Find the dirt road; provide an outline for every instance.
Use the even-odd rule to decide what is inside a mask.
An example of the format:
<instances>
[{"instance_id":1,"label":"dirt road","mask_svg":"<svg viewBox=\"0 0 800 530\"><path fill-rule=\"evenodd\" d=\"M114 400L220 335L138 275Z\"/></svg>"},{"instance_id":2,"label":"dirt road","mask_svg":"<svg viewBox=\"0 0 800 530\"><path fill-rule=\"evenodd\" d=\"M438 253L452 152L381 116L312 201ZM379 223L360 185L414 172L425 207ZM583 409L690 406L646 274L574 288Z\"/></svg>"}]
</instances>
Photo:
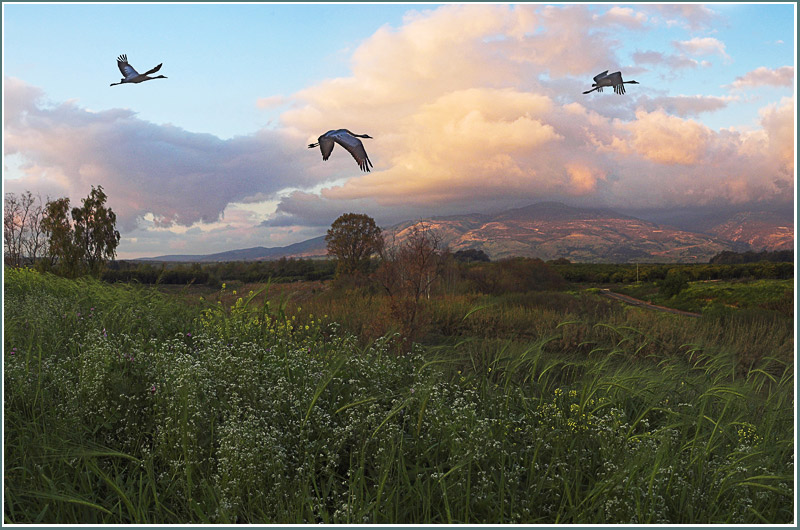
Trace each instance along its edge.
<instances>
[{"instance_id":1,"label":"dirt road","mask_svg":"<svg viewBox=\"0 0 800 530\"><path fill-rule=\"evenodd\" d=\"M634 305L650 309L699 318L701 315L697 313L689 312L652 304L648 302L623 294L613 292L608 289L602 289L600 292L602 295Z\"/></svg>"}]
</instances>

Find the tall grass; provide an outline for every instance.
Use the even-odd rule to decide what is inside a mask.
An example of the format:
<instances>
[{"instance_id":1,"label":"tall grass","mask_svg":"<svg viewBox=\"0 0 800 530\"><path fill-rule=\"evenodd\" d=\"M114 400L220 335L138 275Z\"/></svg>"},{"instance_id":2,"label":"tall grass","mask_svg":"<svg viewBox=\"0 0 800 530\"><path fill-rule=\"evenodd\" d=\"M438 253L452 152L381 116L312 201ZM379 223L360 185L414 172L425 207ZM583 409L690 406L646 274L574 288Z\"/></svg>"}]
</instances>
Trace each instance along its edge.
<instances>
[{"instance_id":1,"label":"tall grass","mask_svg":"<svg viewBox=\"0 0 800 530\"><path fill-rule=\"evenodd\" d=\"M435 345L397 355L393 334L364 342L334 320L252 292L229 304L192 307L143 288L104 285L90 280L73 282L24 270L6 272L4 368L5 396L5 521L16 523L146 524L193 523L696 523L789 523L794 515L793 363L780 355L758 357L745 369L726 343L685 340L684 320L625 320L600 306L576 319L558 321L559 310L496 304L452 318L454 332ZM474 317L499 325L524 326L520 314L530 318L526 335L491 337L458 333Z\"/></svg>"}]
</instances>

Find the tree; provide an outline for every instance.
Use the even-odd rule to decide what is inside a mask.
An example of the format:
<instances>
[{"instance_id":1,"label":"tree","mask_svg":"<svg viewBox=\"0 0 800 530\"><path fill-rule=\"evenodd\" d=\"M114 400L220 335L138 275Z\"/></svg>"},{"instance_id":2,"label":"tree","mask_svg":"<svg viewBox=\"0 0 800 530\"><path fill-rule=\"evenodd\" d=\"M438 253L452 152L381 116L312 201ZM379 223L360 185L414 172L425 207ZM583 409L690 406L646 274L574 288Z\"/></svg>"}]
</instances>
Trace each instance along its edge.
<instances>
[{"instance_id":1,"label":"tree","mask_svg":"<svg viewBox=\"0 0 800 530\"><path fill-rule=\"evenodd\" d=\"M441 237L423 221L410 227L401 243L397 243L397 234L393 234L390 244L381 248L381 265L374 275L389 297L389 307L393 317L399 321L404 336L408 339L413 338L419 328L419 311L422 297L429 298L432 286L440 276L444 263Z\"/></svg>"},{"instance_id":2,"label":"tree","mask_svg":"<svg viewBox=\"0 0 800 530\"><path fill-rule=\"evenodd\" d=\"M369 265L369 260L372 255L380 252L383 245L382 231L371 217L365 214L346 213L342 215L333 222L325 237L328 254L333 255L337 260L337 276L341 274L349 274L366 273Z\"/></svg>"},{"instance_id":3,"label":"tree","mask_svg":"<svg viewBox=\"0 0 800 530\"><path fill-rule=\"evenodd\" d=\"M66 197L47 202L41 226L48 239L47 267L54 268L64 275L75 276L84 272L99 276L106 261L114 258L120 238L119 232L115 229L116 215L111 209L105 206L106 196L101 186L93 187L89 196L82 200L82 207L75 207L70 210L70 200Z\"/></svg>"},{"instance_id":4,"label":"tree","mask_svg":"<svg viewBox=\"0 0 800 530\"><path fill-rule=\"evenodd\" d=\"M454 259L461 262L489 262L491 261L489 257L483 250L479 249L467 249L463 250L459 250L453 254Z\"/></svg>"},{"instance_id":5,"label":"tree","mask_svg":"<svg viewBox=\"0 0 800 530\"><path fill-rule=\"evenodd\" d=\"M69 198L65 197L47 202L42 223L42 227L48 239L45 268L57 270L63 274L70 276L77 274L79 258L78 252L74 242L72 224L69 217Z\"/></svg>"},{"instance_id":6,"label":"tree","mask_svg":"<svg viewBox=\"0 0 800 530\"><path fill-rule=\"evenodd\" d=\"M115 229L116 221L116 214L109 208L105 207L107 196L103 191L102 186L95 188L93 185L89 196L82 201L82 208L72 208L72 216L74 223L74 240L84 263L90 273L95 275L99 274L106 261L114 258L120 239L120 233Z\"/></svg>"},{"instance_id":7,"label":"tree","mask_svg":"<svg viewBox=\"0 0 800 530\"><path fill-rule=\"evenodd\" d=\"M18 197L12 193L7 193L4 198L4 258L7 265L14 267L19 267L21 263L21 240L24 223L24 216L22 212L22 206Z\"/></svg>"},{"instance_id":8,"label":"tree","mask_svg":"<svg viewBox=\"0 0 800 530\"><path fill-rule=\"evenodd\" d=\"M5 263L11 266L18 267L22 265L24 260L30 259L34 264L47 243L41 226L44 210L40 196L34 197L30 191L26 191L18 196L13 193L7 193L4 198L4 247Z\"/></svg>"},{"instance_id":9,"label":"tree","mask_svg":"<svg viewBox=\"0 0 800 530\"><path fill-rule=\"evenodd\" d=\"M688 277L683 271L677 268L670 268L668 271L664 279L659 288L660 294L671 297L675 296L688 286Z\"/></svg>"}]
</instances>

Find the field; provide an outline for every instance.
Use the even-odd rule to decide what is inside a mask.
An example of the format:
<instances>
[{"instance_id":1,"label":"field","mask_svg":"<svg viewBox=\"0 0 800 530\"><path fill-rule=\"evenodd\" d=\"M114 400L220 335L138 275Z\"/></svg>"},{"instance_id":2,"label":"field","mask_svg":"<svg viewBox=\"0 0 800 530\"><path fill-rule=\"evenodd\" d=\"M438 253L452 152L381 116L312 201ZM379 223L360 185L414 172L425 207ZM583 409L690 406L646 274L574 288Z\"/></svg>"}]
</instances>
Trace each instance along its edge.
<instances>
[{"instance_id":1,"label":"field","mask_svg":"<svg viewBox=\"0 0 800 530\"><path fill-rule=\"evenodd\" d=\"M704 312L700 319L660 313L616 303L576 284L557 291L487 295L456 291L424 298L412 341L401 338L380 294L361 288L343 294L322 281L293 284L228 284L221 289L111 285L91 279L69 280L24 269L6 269L4 311L5 523L65 524L287 523L776 524L794 521L794 330L791 280L692 283L677 297L662 302ZM629 295L657 296L653 284L629 285Z\"/></svg>"}]
</instances>

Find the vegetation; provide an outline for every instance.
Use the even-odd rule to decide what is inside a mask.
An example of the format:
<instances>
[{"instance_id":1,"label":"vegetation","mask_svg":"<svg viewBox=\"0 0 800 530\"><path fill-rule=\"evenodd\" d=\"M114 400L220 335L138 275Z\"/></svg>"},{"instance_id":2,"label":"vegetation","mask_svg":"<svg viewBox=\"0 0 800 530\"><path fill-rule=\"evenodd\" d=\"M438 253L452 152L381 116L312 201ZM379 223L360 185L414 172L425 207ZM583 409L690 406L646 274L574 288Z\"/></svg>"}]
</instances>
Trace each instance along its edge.
<instances>
[{"instance_id":1,"label":"vegetation","mask_svg":"<svg viewBox=\"0 0 800 530\"><path fill-rule=\"evenodd\" d=\"M143 284L204 284L217 289L224 282L252 283L269 281L276 282L283 282L327 280L333 278L336 264L331 260L282 258L277 260L266 261L206 263L187 263L120 261L111 262L101 276L103 280L110 282L135 282Z\"/></svg>"},{"instance_id":2,"label":"vegetation","mask_svg":"<svg viewBox=\"0 0 800 530\"><path fill-rule=\"evenodd\" d=\"M325 237L328 254L337 258L337 274L349 275L367 272L371 256L381 251L383 244L383 239L381 230L372 218L365 214L348 213L340 216L332 224Z\"/></svg>"},{"instance_id":3,"label":"vegetation","mask_svg":"<svg viewBox=\"0 0 800 530\"><path fill-rule=\"evenodd\" d=\"M74 277L86 274L99 275L108 260L113 260L121 236L116 229L116 214L104 205L108 197L100 186L92 186L90 194L82 200L82 206L70 209L70 200L66 197L48 201L43 206L40 197L34 198L29 191L19 196L7 192L4 201L4 241L5 261L7 265L18 267L28 262L44 270L51 270L65 276Z\"/></svg>"},{"instance_id":4,"label":"vegetation","mask_svg":"<svg viewBox=\"0 0 800 530\"><path fill-rule=\"evenodd\" d=\"M731 264L603 264L571 263L566 260L555 260L547 263L551 268L569 282L594 284L609 283L615 284L664 280L670 270L683 271L687 276L689 281L747 279L788 279L794 277L794 266L792 262L762 262Z\"/></svg>"},{"instance_id":5,"label":"vegetation","mask_svg":"<svg viewBox=\"0 0 800 530\"><path fill-rule=\"evenodd\" d=\"M724 251L716 255L710 259L709 263L714 264L730 264L768 262L793 262L794 257L792 250L783 250L771 251L763 250L759 252L749 251L739 253L731 251Z\"/></svg>"},{"instance_id":6,"label":"vegetation","mask_svg":"<svg viewBox=\"0 0 800 530\"><path fill-rule=\"evenodd\" d=\"M384 308L387 295L368 287L338 293L332 286L317 294L291 285L222 286L216 294L168 296L146 286L105 283L88 278L70 280L26 269L6 269L4 311L5 522L42 524L301 523L551 523L791 524L794 512L793 319L778 311L754 306L692 319L616 304L572 283L555 290L481 293L467 274L475 265L450 263L428 296L419 297L419 340L409 346L394 333L398 322ZM784 291L792 281L750 281L751 295L777 283ZM692 293L700 282L690 282L678 295ZM524 263L534 271L546 266L537 260Z\"/></svg>"}]
</instances>

